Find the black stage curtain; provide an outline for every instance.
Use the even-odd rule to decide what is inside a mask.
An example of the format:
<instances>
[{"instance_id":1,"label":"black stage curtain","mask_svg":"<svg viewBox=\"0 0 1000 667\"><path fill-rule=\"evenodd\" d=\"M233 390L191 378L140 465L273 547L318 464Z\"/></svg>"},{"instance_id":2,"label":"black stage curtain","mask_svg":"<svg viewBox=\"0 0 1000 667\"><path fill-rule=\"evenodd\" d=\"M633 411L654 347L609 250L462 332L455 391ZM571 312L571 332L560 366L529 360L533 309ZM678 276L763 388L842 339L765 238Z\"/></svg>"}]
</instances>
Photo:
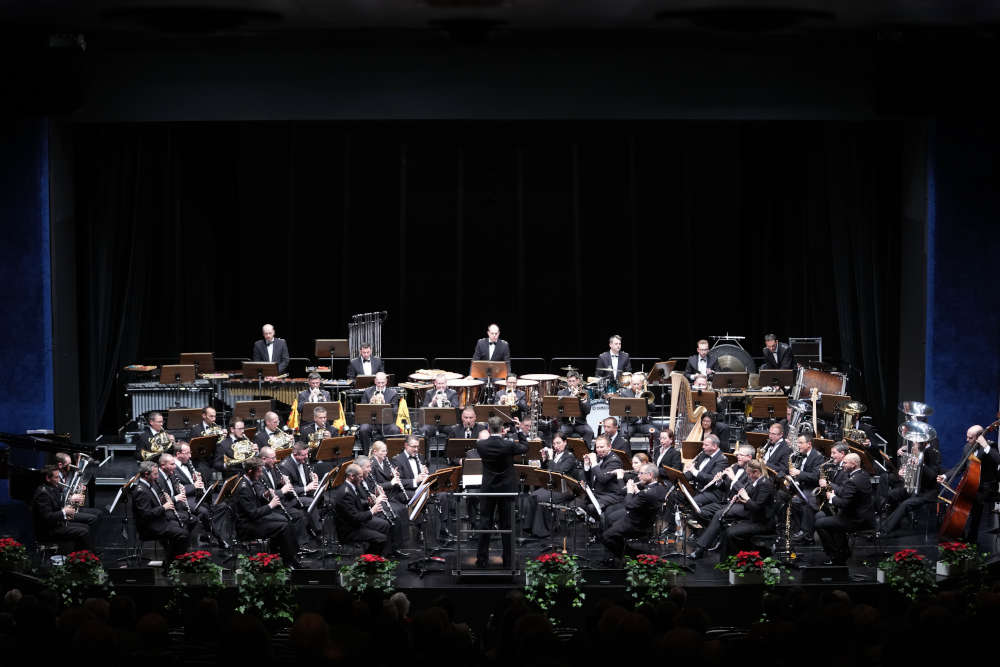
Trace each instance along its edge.
<instances>
[{"instance_id":1,"label":"black stage curtain","mask_svg":"<svg viewBox=\"0 0 1000 667\"><path fill-rule=\"evenodd\" d=\"M80 319L85 422L93 434L107 408L118 370L127 363L189 351L213 351L219 356L248 356L264 322L273 322L295 356L309 356L316 337L345 337L350 314L387 309L384 356L468 356L489 322L498 321L516 356L598 355L611 332L624 335L624 349L634 355L666 357L692 353L697 338L726 333L747 336L746 349L759 356L763 334L824 337L824 353L864 372L850 390L870 404L877 418L891 422L896 400L902 135L900 125L886 122L437 122L210 123L76 126L79 302L90 307Z\"/></svg>"}]
</instances>

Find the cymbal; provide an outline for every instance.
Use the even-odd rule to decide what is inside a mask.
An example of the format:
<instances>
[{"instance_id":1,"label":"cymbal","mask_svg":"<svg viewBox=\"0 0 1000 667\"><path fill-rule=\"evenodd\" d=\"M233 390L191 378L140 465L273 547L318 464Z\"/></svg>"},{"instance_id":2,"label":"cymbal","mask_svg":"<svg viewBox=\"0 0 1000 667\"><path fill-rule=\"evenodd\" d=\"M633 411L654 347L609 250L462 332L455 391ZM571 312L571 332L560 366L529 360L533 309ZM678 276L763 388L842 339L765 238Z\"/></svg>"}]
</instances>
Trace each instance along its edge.
<instances>
[{"instance_id":1,"label":"cymbal","mask_svg":"<svg viewBox=\"0 0 1000 667\"><path fill-rule=\"evenodd\" d=\"M566 372L573 371L578 371L578 369L572 366L567 366L565 367L561 367L561 370L568 371Z\"/></svg>"},{"instance_id":2,"label":"cymbal","mask_svg":"<svg viewBox=\"0 0 1000 667\"><path fill-rule=\"evenodd\" d=\"M864 404L857 401L850 401L837 406L837 410L849 414L862 414L866 412L867 408Z\"/></svg>"},{"instance_id":3,"label":"cymbal","mask_svg":"<svg viewBox=\"0 0 1000 667\"><path fill-rule=\"evenodd\" d=\"M611 368L597 368L596 371L601 372L615 372L615 369Z\"/></svg>"},{"instance_id":4,"label":"cymbal","mask_svg":"<svg viewBox=\"0 0 1000 667\"><path fill-rule=\"evenodd\" d=\"M936 430L931 426L925 422L920 422L911 420L900 425L898 429L900 436L907 441L921 443L937 438Z\"/></svg>"},{"instance_id":5,"label":"cymbal","mask_svg":"<svg viewBox=\"0 0 1000 667\"><path fill-rule=\"evenodd\" d=\"M905 401L901 403L899 408L901 412L911 417L925 417L930 416L934 412L933 408L925 403L913 401Z\"/></svg>"}]
</instances>

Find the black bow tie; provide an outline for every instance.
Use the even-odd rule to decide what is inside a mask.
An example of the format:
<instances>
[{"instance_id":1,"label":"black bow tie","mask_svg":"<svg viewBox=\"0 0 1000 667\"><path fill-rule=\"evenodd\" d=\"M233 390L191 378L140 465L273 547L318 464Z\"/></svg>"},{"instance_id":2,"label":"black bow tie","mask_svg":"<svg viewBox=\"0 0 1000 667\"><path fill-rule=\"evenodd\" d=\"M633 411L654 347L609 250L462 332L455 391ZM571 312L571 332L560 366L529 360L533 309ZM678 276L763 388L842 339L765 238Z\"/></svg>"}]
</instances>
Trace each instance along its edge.
<instances>
[{"instance_id":1,"label":"black bow tie","mask_svg":"<svg viewBox=\"0 0 1000 667\"><path fill-rule=\"evenodd\" d=\"M407 457L409 460L416 461L419 459L415 456L409 456Z\"/></svg>"}]
</instances>

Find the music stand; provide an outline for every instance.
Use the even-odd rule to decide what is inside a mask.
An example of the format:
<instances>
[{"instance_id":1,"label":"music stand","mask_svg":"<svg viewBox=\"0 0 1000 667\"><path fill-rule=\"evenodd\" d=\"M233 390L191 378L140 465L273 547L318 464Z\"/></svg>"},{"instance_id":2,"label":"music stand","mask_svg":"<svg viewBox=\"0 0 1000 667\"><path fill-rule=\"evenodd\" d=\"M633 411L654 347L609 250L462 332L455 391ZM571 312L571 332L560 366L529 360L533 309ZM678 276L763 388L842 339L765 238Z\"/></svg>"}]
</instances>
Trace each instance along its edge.
<instances>
[{"instance_id":1,"label":"music stand","mask_svg":"<svg viewBox=\"0 0 1000 667\"><path fill-rule=\"evenodd\" d=\"M858 455L861 460L861 466L864 471L870 475L874 474L874 465L868 452L863 449L848 443L850 451Z\"/></svg>"},{"instance_id":2,"label":"music stand","mask_svg":"<svg viewBox=\"0 0 1000 667\"><path fill-rule=\"evenodd\" d=\"M682 460L686 462L692 460L697 457L698 454L702 452L702 441L683 441L681 444L681 450Z\"/></svg>"},{"instance_id":3,"label":"music stand","mask_svg":"<svg viewBox=\"0 0 1000 667\"><path fill-rule=\"evenodd\" d=\"M276 461L280 463L282 461L288 457L292 452L292 447L284 447L286 448L274 449Z\"/></svg>"},{"instance_id":4,"label":"music stand","mask_svg":"<svg viewBox=\"0 0 1000 667\"><path fill-rule=\"evenodd\" d=\"M511 406L483 405L474 405L473 407L476 413L477 422L487 423L490 418L495 416L506 422L513 422L513 417L511 413Z\"/></svg>"},{"instance_id":5,"label":"music stand","mask_svg":"<svg viewBox=\"0 0 1000 667\"><path fill-rule=\"evenodd\" d=\"M477 379L495 380L500 379L505 379L508 373L506 362L498 361L476 360L471 362L470 368L469 377Z\"/></svg>"},{"instance_id":6,"label":"music stand","mask_svg":"<svg viewBox=\"0 0 1000 667\"><path fill-rule=\"evenodd\" d=\"M544 396L542 412L543 416L553 419L559 419L582 416L579 398L572 396Z\"/></svg>"},{"instance_id":7,"label":"music stand","mask_svg":"<svg viewBox=\"0 0 1000 667\"><path fill-rule=\"evenodd\" d=\"M262 380L266 377L273 377L278 375L278 368L277 363L271 362L257 362L243 361L241 364L242 374L244 379L255 379Z\"/></svg>"},{"instance_id":8,"label":"music stand","mask_svg":"<svg viewBox=\"0 0 1000 667\"><path fill-rule=\"evenodd\" d=\"M346 478L347 469L353 460L349 461L345 461L331 472L335 473L329 484L332 488L337 488L343 484Z\"/></svg>"},{"instance_id":9,"label":"music stand","mask_svg":"<svg viewBox=\"0 0 1000 667\"><path fill-rule=\"evenodd\" d=\"M830 458L830 453L834 444L833 440L817 437L814 435L812 442L813 447L826 458Z\"/></svg>"},{"instance_id":10,"label":"music stand","mask_svg":"<svg viewBox=\"0 0 1000 667\"><path fill-rule=\"evenodd\" d=\"M654 364L647 377L647 384L656 384L664 379L668 378L673 371L677 361L670 360L668 361L659 361Z\"/></svg>"},{"instance_id":11,"label":"music stand","mask_svg":"<svg viewBox=\"0 0 1000 667\"><path fill-rule=\"evenodd\" d=\"M749 380L749 373L745 372L732 372L728 371L724 372L719 371L713 374L710 382L714 389L734 390L747 388Z\"/></svg>"},{"instance_id":12,"label":"music stand","mask_svg":"<svg viewBox=\"0 0 1000 667\"><path fill-rule=\"evenodd\" d=\"M210 352L206 353L181 353L179 357L179 364L184 365L194 365L196 374L201 373L210 373L214 372L214 353Z\"/></svg>"},{"instance_id":13,"label":"music stand","mask_svg":"<svg viewBox=\"0 0 1000 667\"><path fill-rule=\"evenodd\" d=\"M204 492L201 497L196 504L193 509L195 511L202 505L204 501L210 497L211 493L221 482L221 480L215 480L208 487L204 489Z\"/></svg>"},{"instance_id":14,"label":"music stand","mask_svg":"<svg viewBox=\"0 0 1000 667\"><path fill-rule=\"evenodd\" d=\"M647 401L643 398L628 398L612 396L609 402L609 416L620 417L619 421L626 420L632 423L636 420L647 416Z\"/></svg>"},{"instance_id":15,"label":"music stand","mask_svg":"<svg viewBox=\"0 0 1000 667\"><path fill-rule=\"evenodd\" d=\"M218 442L219 436L200 436L192 439L189 443L193 460L197 460L210 461L214 458L216 446Z\"/></svg>"},{"instance_id":16,"label":"music stand","mask_svg":"<svg viewBox=\"0 0 1000 667\"><path fill-rule=\"evenodd\" d=\"M692 509L693 509L695 514L701 514L701 509L695 501L694 497L697 493L682 471L665 465L661 465L660 469L663 474L681 489L682 493Z\"/></svg>"},{"instance_id":17,"label":"music stand","mask_svg":"<svg viewBox=\"0 0 1000 667\"><path fill-rule=\"evenodd\" d=\"M194 423L200 419L202 409L198 408L173 408L169 410L167 417L167 428L172 430L181 429L188 429L192 423Z\"/></svg>"},{"instance_id":18,"label":"music stand","mask_svg":"<svg viewBox=\"0 0 1000 667\"><path fill-rule=\"evenodd\" d=\"M317 359L326 357L335 358L349 358L349 345L347 339L315 339L314 348L314 355Z\"/></svg>"},{"instance_id":19,"label":"music stand","mask_svg":"<svg viewBox=\"0 0 1000 667\"><path fill-rule=\"evenodd\" d=\"M424 425L433 425L439 429L443 426L448 426L458 424L457 415L458 408L451 407L445 408L434 408L429 407L420 409Z\"/></svg>"},{"instance_id":20,"label":"music stand","mask_svg":"<svg viewBox=\"0 0 1000 667\"><path fill-rule=\"evenodd\" d=\"M359 375L354 378L354 389L365 389L374 385L375 375ZM387 388L395 386L395 374L387 374Z\"/></svg>"},{"instance_id":21,"label":"music stand","mask_svg":"<svg viewBox=\"0 0 1000 667\"><path fill-rule=\"evenodd\" d=\"M312 512L318 502L326 491L334 474L339 472L339 467L338 469L330 470L323 476L314 492L314 496L306 512L307 514Z\"/></svg>"},{"instance_id":22,"label":"music stand","mask_svg":"<svg viewBox=\"0 0 1000 667\"><path fill-rule=\"evenodd\" d=\"M272 406L272 400L266 400L236 401L235 408L233 414L233 420L241 420L245 422L248 420L254 421L259 419L263 419L265 413L271 410Z\"/></svg>"},{"instance_id":23,"label":"music stand","mask_svg":"<svg viewBox=\"0 0 1000 667\"><path fill-rule=\"evenodd\" d=\"M318 407L324 407L327 411L327 424L330 425L337 420L341 418L341 403L334 401L327 401L323 402L315 402L305 403L299 406L302 420L312 422L314 410Z\"/></svg>"},{"instance_id":24,"label":"music stand","mask_svg":"<svg viewBox=\"0 0 1000 667\"><path fill-rule=\"evenodd\" d=\"M232 495L236 487L243 475L241 474L235 474L225 480L223 483L219 493L213 503L213 505L219 505L221 501Z\"/></svg>"},{"instance_id":25,"label":"music stand","mask_svg":"<svg viewBox=\"0 0 1000 667\"><path fill-rule=\"evenodd\" d=\"M746 438L746 443L755 448L755 450L765 447L768 440L768 433L766 432L746 431L744 434Z\"/></svg>"},{"instance_id":26,"label":"music stand","mask_svg":"<svg viewBox=\"0 0 1000 667\"><path fill-rule=\"evenodd\" d=\"M768 396L753 396L751 404L751 416L755 419L780 419L785 417L787 405L787 397L782 395L772 395Z\"/></svg>"},{"instance_id":27,"label":"music stand","mask_svg":"<svg viewBox=\"0 0 1000 667\"><path fill-rule=\"evenodd\" d=\"M633 470L631 460L623 450L613 449L612 448L611 452L617 455L621 462L625 471L629 471Z\"/></svg>"},{"instance_id":28,"label":"music stand","mask_svg":"<svg viewBox=\"0 0 1000 667\"><path fill-rule=\"evenodd\" d=\"M466 489L470 487L479 487L482 483L483 468L481 458L464 458L462 464L462 484Z\"/></svg>"},{"instance_id":29,"label":"music stand","mask_svg":"<svg viewBox=\"0 0 1000 667\"><path fill-rule=\"evenodd\" d=\"M355 442L355 435L326 438L321 441L315 452L315 460L320 461L327 461L341 459L353 455L353 450Z\"/></svg>"},{"instance_id":30,"label":"music stand","mask_svg":"<svg viewBox=\"0 0 1000 667\"><path fill-rule=\"evenodd\" d=\"M693 404L703 406L709 412L717 412L717 392L713 390L699 390L691 389L692 402Z\"/></svg>"},{"instance_id":31,"label":"music stand","mask_svg":"<svg viewBox=\"0 0 1000 667\"><path fill-rule=\"evenodd\" d=\"M193 383L195 379L195 369L194 365L162 365L159 381L160 384L172 384L183 383L181 384Z\"/></svg>"},{"instance_id":32,"label":"music stand","mask_svg":"<svg viewBox=\"0 0 1000 667\"><path fill-rule=\"evenodd\" d=\"M574 456L578 461L582 461L584 456L590 453L590 451L585 442L582 438L569 437L571 438L566 438L567 446L567 450L571 451Z\"/></svg>"},{"instance_id":33,"label":"music stand","mask_svg":"<svg viewBox=\"0 0 1000 667\"><path fill-rule=\"evenodd\" d=\"M763 387L770 386L774 386L785 387L793 385L796 371L792 369L765 369L759 371L759 386Z\"/></svg>"},{"instance_id":34,"label":"music stand","mask_svg":"<svg viewBox=\"0 0 1000 667\"><path fill-rule=\"evenodd\" d=\"M528 452L523 456L528 460L541 460L541 450L544 445L543 441L539 438L534 440L529 439L527 442Z\"/></svg>"}]
</instances>

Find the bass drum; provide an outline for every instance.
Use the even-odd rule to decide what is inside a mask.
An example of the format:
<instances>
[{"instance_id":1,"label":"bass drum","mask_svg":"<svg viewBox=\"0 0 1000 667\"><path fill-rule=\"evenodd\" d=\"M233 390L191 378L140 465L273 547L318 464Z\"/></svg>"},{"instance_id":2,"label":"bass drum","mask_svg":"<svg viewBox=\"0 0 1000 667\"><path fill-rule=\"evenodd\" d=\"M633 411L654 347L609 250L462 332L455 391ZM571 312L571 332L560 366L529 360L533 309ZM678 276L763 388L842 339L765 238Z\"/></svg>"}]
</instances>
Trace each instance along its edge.
<instances>
[{"instance_id":1,"label":"bass drum","mask_svg":"<svg viewBox=\"0 0 1000 667\"><path fill-rule=\"evenodd\" d=\"M609 402L603 399L590 401L591 409L586 418L588 424L591 428L596 436L598 432L598 428L605 419L609 417Z\"/></svg>"},{"instance_id":2,"label":"bass drum","mask_svg":"<svg viewBox=\"0 0 1000 667\"><path fill-rule=\"evenodd\" d=\"M751 356L741 347L737 345L728 343L723 343L717 345L711 349L711 353L715 355L718 361L718 370L725 372L744 372L752 374L756 372L756 365Z\"/></svg>"}]
</instances>

